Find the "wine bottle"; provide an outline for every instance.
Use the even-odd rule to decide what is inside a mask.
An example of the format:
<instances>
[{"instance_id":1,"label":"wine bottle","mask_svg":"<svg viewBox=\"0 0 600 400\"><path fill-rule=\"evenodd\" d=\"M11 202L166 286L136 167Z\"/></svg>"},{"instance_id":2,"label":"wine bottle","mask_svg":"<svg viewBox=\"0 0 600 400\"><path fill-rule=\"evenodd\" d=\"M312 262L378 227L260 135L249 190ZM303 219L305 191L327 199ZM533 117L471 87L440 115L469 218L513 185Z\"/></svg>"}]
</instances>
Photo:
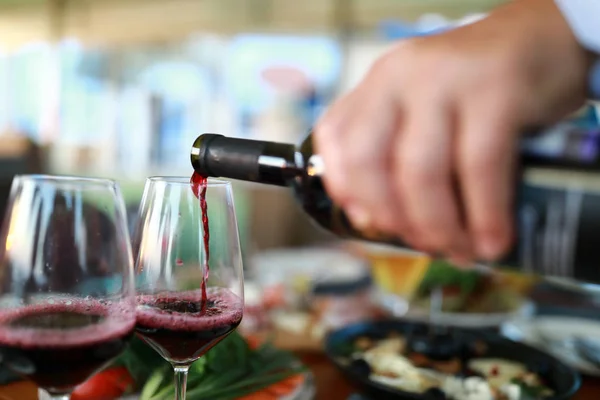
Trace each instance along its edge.
<instances>
[{"instance_id":1,"label":"wine bottle","mask_svg":"<svg viewBox=\"0 0 600 400\"><path fill-rule=\"evenodd\" d=\"M233 138L217 134L203 134L196 139L191 149L191 162L195 171L203 176L220 177L292 188L295 196L304 210L317 224L342 238L352 238L405 247L401 240L372 231L359 230L354 228L342 209L332 202L321 180L325 170L320 156L313 151L311 134L298 146L292 144ZM600 151L597 157L589 157L590 136L573 129L565 133L570 137L564 143L562 151L559 146L533 146L530 138L521 155L521 169L534 167L588 171L600 171ZM526 269L544 274L567 276L590 281L600 282L600 267L593 270L587 265L591 263L590 256L586 255L584 260L576 260L568 265L552 266L529 265ZM514 265L523 264L523 257L530 257L533 252L539 259L549 245L542 249L523 249L524 243L532 243L541 240L529 238L519 241L507 259L502 261L506 265ZM533 235L543 235L548 230L544 216L542 224ZM600 247L600 235L591 235L587 232L585 240L593 239ZM536 197L534 202L536 207L543 209L540 213L545 213L546 204L540 205ZM600 218L594 218L594 222L600 231ZM576 252L579 243L575 243L569 251ZM600 150L600 141L595 141L595 146ZM578 142L581 149L581 155L577 154ZM585 268L580 268L576 265L584 262ZM573 236L581 236L581 232L576 232ZM589 232L589 226L585 227L584 231ZM578 237L576 241L580 242L582 238Z\"/></svg>"},{"instance_id":2,"label":"wine bottle","mask_svg":"<svg viewBox=\"0 0 600 400\"><path fill-rule=\"evenodd\" d=\"M353 238L386 243L398 246L404 246L401 242L392 237L355 229L341 208L331 201L322 183L323 165L320 155L313 153L311 134L297 147L292 144L233 138L215 134L203 134L196 139L192 147L191 160L194 170L201 175L213 177L222 177L239 180L279 186L286 186L293 189L295 197L308 215L322 227L343 238Z\"/></svg>"}]
</instances>

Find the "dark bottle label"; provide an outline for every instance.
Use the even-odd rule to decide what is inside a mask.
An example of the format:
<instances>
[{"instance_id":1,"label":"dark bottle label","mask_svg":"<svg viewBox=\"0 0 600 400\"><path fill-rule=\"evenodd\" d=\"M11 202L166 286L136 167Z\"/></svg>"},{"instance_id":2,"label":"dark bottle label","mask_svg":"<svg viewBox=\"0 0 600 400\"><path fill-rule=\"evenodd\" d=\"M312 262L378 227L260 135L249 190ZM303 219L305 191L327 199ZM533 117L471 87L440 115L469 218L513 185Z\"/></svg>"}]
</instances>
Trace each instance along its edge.
<instances>
[{"instance_id":1,"label":"dark bottle label","mask_svg":"<svg viewBox=\"0 0 600 400\"><path fill-rule=\"evenodd\" d=\"M522 271L549 276L568 277L583 281L600 283L600 266L599 262L600 238L600 194L585 185L561 186L548 184L542 185L525 181L521 187L516 215L517 241L513 251L504 262L505 265L517 266Z\"/></svg>"}]
</instances>

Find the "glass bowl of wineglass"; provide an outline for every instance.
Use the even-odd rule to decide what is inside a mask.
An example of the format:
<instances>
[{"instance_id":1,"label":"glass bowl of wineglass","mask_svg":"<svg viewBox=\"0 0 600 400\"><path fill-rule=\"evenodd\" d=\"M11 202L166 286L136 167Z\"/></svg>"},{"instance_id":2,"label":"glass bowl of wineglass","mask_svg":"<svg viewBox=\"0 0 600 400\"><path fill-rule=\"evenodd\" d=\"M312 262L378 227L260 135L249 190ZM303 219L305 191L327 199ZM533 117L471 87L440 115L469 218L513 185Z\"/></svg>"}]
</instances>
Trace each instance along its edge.
<instances>
[{"instance_id":1,"label":"glass bowl of wineglass","mask_svg":"<svg viewBox=\"0 0 600 400\"><path fill-rule=\"evenodd\" d=\"M185 400L187 373L190 365L237 328L241 321L243 313L243 276L240 245L231 184L223 180L198 178L190 182L190 178L170 177L150 177L146 182L138 221L133 241L136 258L137 317L136 334L173 366L175 374L175 399Z\"/></svg>"},{"instance_id":2,"label":"glass bowl of wineglass","mask_svg":"<svg viewBox=\"0 0 600 400\"><path fill-rule=\"evenodd\" d=\"M31 380L50 394L53 399L68 399L73 389L120 354L133 334L136 317L132 253L125 215L125 206L118 186L114 181L102 179L35 175L23 175L14 178L7 209L0 233L2 243L0 247L0 363L16 373Z\"/></svg>"}]
</instances>

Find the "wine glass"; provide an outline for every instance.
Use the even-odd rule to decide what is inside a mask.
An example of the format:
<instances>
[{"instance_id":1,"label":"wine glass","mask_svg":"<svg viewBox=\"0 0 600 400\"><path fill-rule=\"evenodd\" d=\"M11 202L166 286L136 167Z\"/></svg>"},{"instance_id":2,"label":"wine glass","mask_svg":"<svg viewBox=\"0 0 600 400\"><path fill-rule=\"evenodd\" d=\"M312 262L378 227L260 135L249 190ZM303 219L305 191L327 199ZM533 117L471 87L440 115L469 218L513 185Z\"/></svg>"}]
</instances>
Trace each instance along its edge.
<instances>
[{"instance_id":1,"label":"wine glass","mask_svg":"<svg viewBox=\"0 0 600 400\"><path fill-rule=\"evenodd\" d=\"M14 178L7 209L1 230L0 263L0 362L14 372L31 380L50 394L52 399L68 399L73 389L120 354L133 334L135 323L135 298L131 249L125 214L125 206L118 186L114 181L102 179L37 175L23 175Z\"/></svg>"},{"instance_id":2,"label":"wine glass","mask_svg":"<svg viewBox=\"0 0 600 400\"><path fill-rule=\"evenodd\" d=\"M137 321L136 334L173 366L175 375L175 399L181 400L185 399L187 375L190 365L234 330L241 321L243 313L243 276L238 228L230 182L215 179L205 180L200 187L191 186L189 178L171 177L150 177L146 183L134 240L134 249L136 253Z\"/></svg>"}]
</instances>

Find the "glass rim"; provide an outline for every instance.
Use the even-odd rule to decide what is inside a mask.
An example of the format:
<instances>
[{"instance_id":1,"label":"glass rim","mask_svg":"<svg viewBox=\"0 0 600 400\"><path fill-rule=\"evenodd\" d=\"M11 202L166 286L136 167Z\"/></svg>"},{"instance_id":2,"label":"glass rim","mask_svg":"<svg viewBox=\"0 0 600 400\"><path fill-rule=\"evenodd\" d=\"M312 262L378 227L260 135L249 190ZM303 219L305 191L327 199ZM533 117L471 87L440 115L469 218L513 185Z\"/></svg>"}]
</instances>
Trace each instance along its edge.
<instances>
[{"instance_id":1,"label":"glass rim","mask_svg":"<svg viewBox=\"0 0 600 400\"><path fill-rule=\"evenodd\" d=\"M92 183L106 185L116 186L118 184L115 180L108 178L92 177L69 175L38 174L16 174L13 178L14 181L29 181L46 182L69 183Z\"/></svg>"},{"instance_id":2,"label":"glass rim","mask_svg":"<svg viewBox=\"0 0 600 400\"><path fill-rule=\"evenodd\" d=\"M151 176L147 178L147 182L158 183L173 184L186 185L190 185L190 177L180 176ZM207 186L231 186L231 182L224 179L208 177L207 180Z\"/></svg>"}]
</instances>

